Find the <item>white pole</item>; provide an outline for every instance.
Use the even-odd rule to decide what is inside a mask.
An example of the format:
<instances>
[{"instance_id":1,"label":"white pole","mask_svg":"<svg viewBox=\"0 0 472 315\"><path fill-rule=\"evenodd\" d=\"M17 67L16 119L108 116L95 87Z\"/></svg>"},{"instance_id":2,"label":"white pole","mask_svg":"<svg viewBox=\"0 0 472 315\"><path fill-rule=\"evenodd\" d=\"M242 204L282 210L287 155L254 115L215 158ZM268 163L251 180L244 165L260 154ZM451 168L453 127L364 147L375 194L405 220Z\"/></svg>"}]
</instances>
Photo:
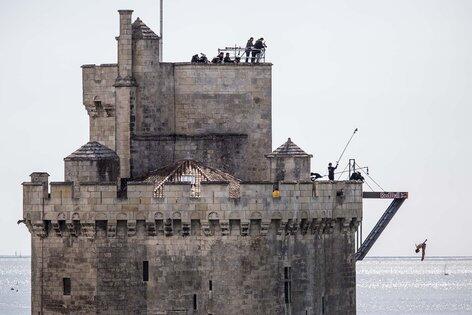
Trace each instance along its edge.
<instances>
[{"instance_id":1,"label":"white pole","mask_svg":"<svg viewBox=\"0 0 472 315\"><path fill-rule=\"evenodd\" d=\"M159 47L160 49L159 54L160 58L159 58L162 63L163 57L163 0L160 0L160 43Z\"/></svg>"}]
</instances>

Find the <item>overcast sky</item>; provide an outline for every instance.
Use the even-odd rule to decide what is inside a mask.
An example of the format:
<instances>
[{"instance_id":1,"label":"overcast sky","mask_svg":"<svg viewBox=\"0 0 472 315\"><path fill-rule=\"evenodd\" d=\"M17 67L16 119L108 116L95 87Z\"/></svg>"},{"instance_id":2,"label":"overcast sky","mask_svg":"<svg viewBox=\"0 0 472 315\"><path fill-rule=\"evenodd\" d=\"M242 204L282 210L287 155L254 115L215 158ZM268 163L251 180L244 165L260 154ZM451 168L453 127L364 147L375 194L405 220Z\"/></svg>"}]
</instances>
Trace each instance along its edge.
<instances>
[{"instance_id":1,"label":"overcast sky","mask_svg":"<svg viewBox=\"0 0 472 315\"><path fill-rule=\"evenodd\" d=\"M369 167L370 173L385 190L410 192L410 196L372 249L370 255L412 255L414 244L428 238L428 255L472 255L471 168L472 96L472 1L402 0L315 1L311 0L275 1L271 0L199 1L167 0L165 4L164 40L164 61L189 61L193 53L204 52L211 58L219 47L244 44L248 37L265 37L268 46L267 59L273 63L273 148L277 147L289 137L304 150L313 154L312 169L324 174L328 161L336 161L355 126L360 129L341 163L342 169L349 158L356 158L359 164ZM116 63L116 36L118 32L118 9L134 9L134 18L139 17L158 33L158 0L126 1L122 0L80 1L23 0L3 2L0 12L0 103L3 117L0 127L1 158L0 181L0 254L30 253L30 237L25 226L17 226L16 221L22 217L22 183L34 171L48 171L52 181L63 181L63 158L88 141L88 117L82 103L81 64ZM388 205L388 201L364 200L364 236L369 231Z\"/></svg>"}]
</instances>

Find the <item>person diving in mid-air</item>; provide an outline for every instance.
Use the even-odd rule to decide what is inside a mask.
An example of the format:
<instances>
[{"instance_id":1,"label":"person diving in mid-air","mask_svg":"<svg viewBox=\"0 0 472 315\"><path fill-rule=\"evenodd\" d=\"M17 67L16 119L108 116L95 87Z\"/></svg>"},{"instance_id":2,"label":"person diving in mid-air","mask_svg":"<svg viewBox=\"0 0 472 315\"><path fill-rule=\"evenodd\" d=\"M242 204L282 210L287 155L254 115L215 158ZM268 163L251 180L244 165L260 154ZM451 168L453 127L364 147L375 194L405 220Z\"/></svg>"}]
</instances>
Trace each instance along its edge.
<instances>
[{"instance_id":1,"label":"person diving in mid-air","mask_svg":"<svg viewBox=\"0 0 472 315\"><path fill-rule=\"evenodd\" d=\"M416 253L418 253L421 249L422 254L421 261L423 261L425 257L425 253L426 245L427 238L424 242L418 245L415 244L416 247L415 252Z\"/></svg>"}]
</instances>

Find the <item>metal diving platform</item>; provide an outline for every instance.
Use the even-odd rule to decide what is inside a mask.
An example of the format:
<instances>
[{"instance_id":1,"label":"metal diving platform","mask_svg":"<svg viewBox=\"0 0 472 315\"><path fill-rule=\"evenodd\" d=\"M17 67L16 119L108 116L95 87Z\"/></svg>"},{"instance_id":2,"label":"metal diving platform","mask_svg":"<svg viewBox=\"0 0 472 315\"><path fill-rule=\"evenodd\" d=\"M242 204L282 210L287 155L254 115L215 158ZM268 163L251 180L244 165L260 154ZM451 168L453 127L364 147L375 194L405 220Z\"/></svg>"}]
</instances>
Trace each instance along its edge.
<instances>
[{"instance_id":1,"label":"metal diving platform","mask_svg":"<svg viewBox=\"0 0 472 315\"><path fill-rule=\"evenodd\" d=\"M404 202L408 197L408 192L363 192L363 199L393 199L392 201L379 220L367 237L363 242L362 237L362 221L357 230L356 237L357 251L355 255L356 261L361 261L367 254L381 234L386 227Z\"/></svg>"}]
</instances>

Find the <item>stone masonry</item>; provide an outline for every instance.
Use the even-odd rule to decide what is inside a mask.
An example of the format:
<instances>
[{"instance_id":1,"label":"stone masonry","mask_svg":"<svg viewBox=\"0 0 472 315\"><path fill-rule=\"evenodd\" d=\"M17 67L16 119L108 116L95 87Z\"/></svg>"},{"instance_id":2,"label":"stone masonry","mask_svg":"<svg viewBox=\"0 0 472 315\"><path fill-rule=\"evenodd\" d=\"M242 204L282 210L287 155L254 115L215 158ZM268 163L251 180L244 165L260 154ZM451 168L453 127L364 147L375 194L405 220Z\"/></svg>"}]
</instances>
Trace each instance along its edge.
<instances>
[{"instance_id":1,"label":"stone masonry","mask_svg":"<svg viewBox=\"0 0 472 315\"><path fill-rule=\"evenodd\" d=\"M83 65L83 102L90 118L90 141L65 159L65 182L50 182L47 172L34 172L29 182L23 182L23 218L31 234L32 258L32 314L297 314L352 314L356 313L354 234L362 218L362 183L355 181L308 181L311 157L290 140L271 153L271 64L216 64L166 63L160 61L160 38L139 19L132 23L132 10L120 10L120 32L118 38L118 64ZM230 182L211 179L198 169L202 164L218 178L231 178L238 190L230 194ZM182 169L180 175L166 166L188 160L195 170ZM156 195L156 183L142 180L150 174L160 174L162 192Z\"/></svg>"}]
</instances>

